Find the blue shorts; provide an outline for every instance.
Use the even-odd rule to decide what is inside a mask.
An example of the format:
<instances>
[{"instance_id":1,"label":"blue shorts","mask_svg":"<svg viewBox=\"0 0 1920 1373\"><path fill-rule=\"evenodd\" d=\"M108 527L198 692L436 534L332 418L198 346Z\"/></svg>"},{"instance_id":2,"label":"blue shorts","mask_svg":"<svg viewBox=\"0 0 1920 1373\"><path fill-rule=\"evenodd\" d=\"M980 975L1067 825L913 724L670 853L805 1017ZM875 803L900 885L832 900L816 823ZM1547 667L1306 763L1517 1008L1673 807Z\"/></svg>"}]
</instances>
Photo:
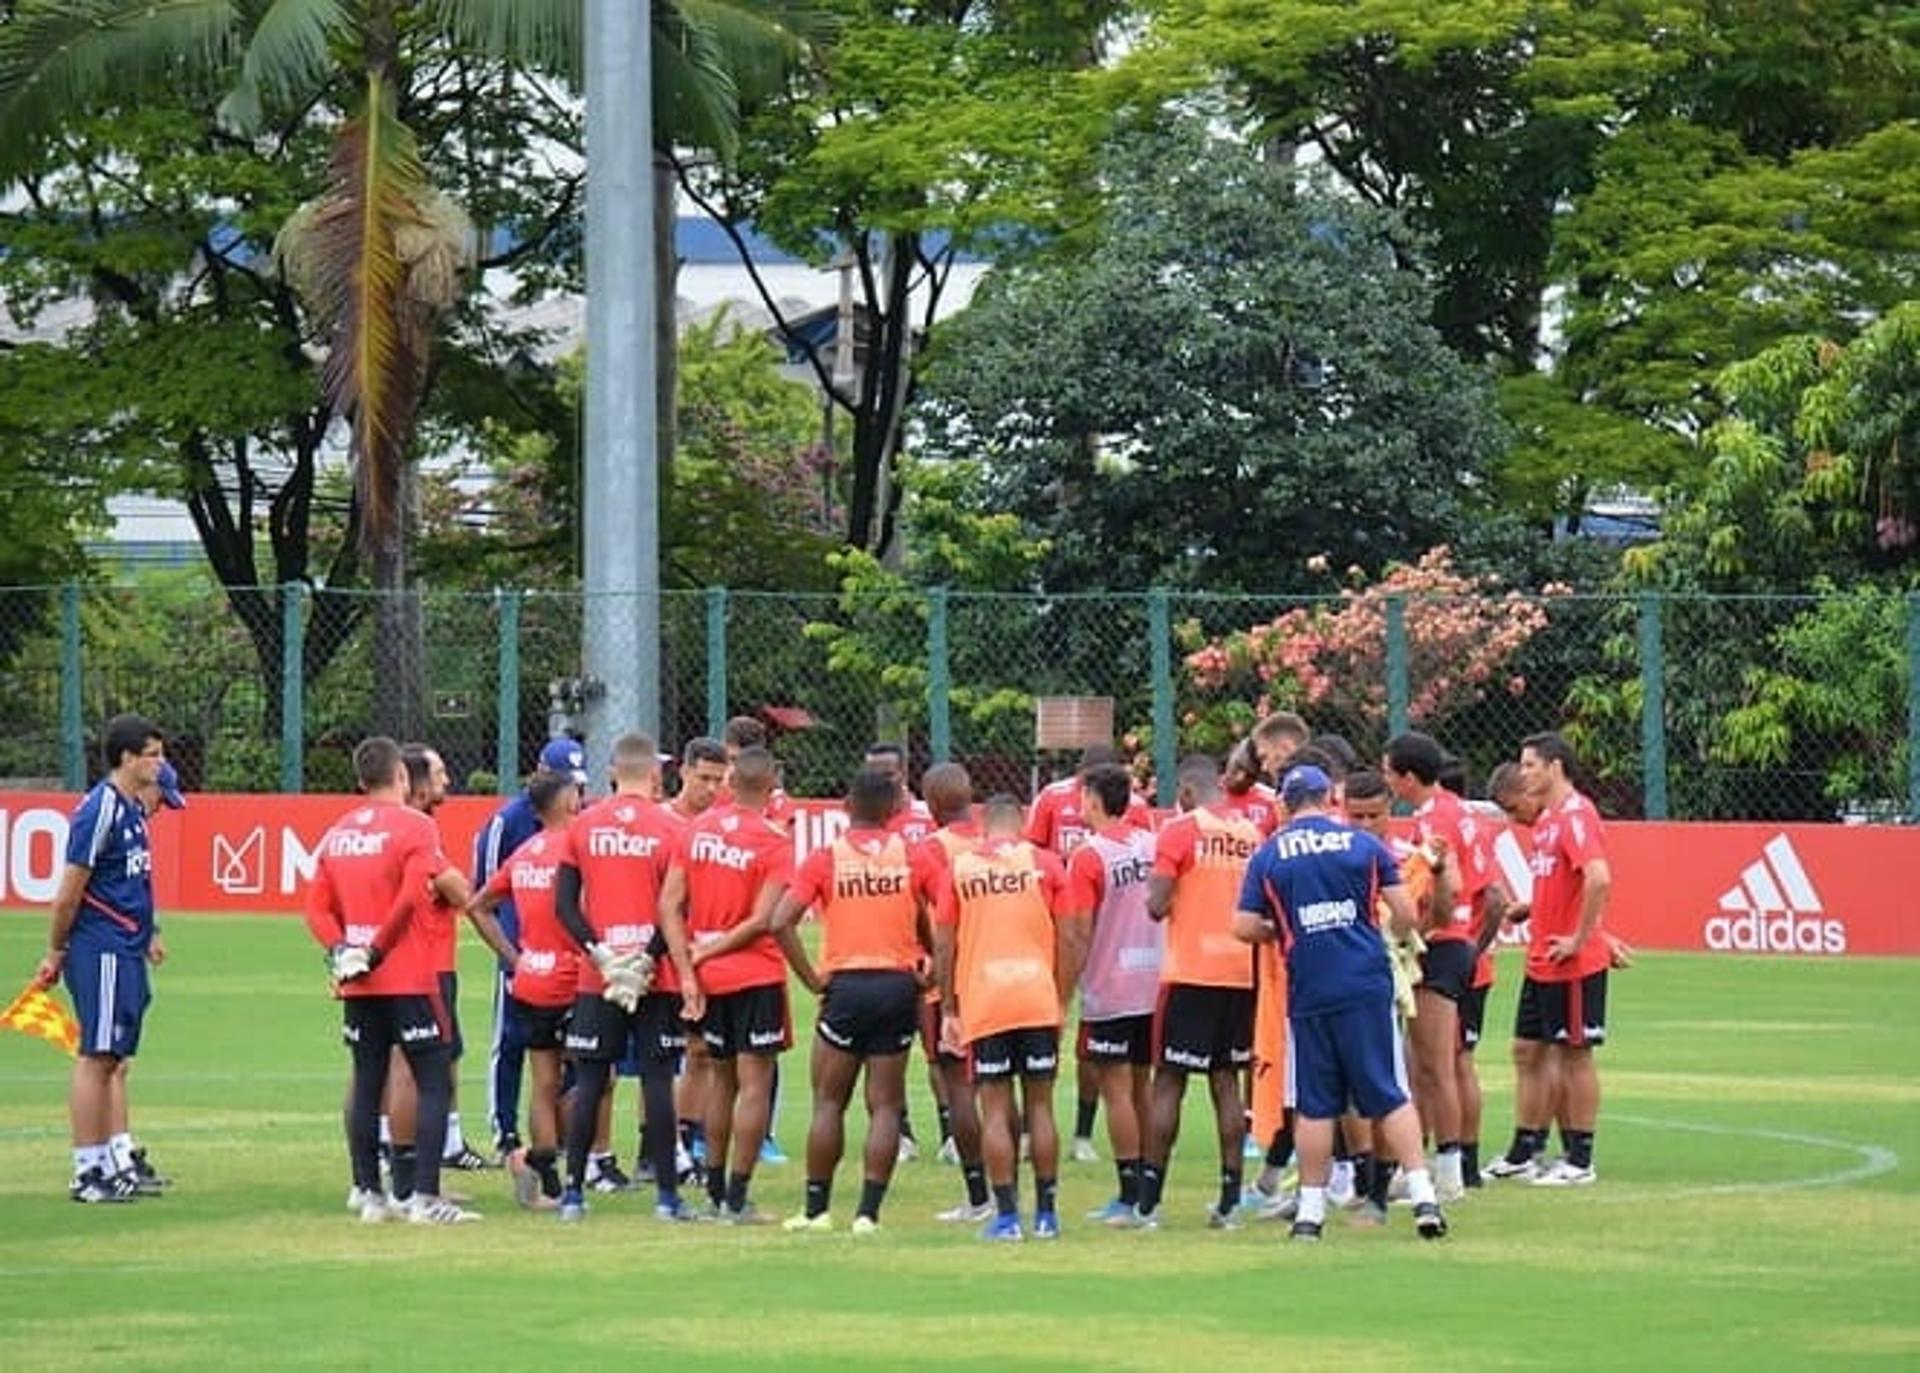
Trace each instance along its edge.
<instances>
[{"instance_id":1,"label":"blue shorts","mask_svg":"<svg viewBox=\"0 0 1920 1373\"><path fill-rule=\"evenodd\" d=\"M1404 1055L1390 1000L1374 1003L1365 1003L1314 1016L1290 1018L1287 1044L1288 1074L1299 1116L1321 1120L1338 1118L1351 1106L1364 1119L1381 1119L1409 1101Z\"/></svg>"},{"instance_id":2,"label":"blue shorts","mask_svg":"<svg viewBox=\"0 0 1920 1373\"><path fill-rule=\"evenodd\" d=\"M151 999L147 964L143 956L84 948L77 945L69 948L62 972L80 1028L79 1053L84 1056L95 1055L130 1058L137 1052L144 1015Z\"/></svg>"}]
</instances>

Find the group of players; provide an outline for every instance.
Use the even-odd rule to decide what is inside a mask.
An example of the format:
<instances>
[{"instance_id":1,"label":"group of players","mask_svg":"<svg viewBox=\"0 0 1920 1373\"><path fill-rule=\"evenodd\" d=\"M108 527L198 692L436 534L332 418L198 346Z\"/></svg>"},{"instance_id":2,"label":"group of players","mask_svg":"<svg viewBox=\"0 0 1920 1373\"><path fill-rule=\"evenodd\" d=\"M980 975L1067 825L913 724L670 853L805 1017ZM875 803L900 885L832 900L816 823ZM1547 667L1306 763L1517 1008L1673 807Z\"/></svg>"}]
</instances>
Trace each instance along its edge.
<instances>
[{"instance_id":1,"label":"group of players","mask_svg":"<svg viewBox=\"0 0 1920 1373\"><path fill-rule=\"evenodd\" d=\"M847 831L796 865L777 765L751 719L689 749L688 772L707 762L713 775L661 800L661 754L638 733L615 743L610 795L586 807L578 757L544 758L523 799L536 830L510 845L482 835L492 865L474 890L441 854L419 778L436 764L376 738L354 760L366 797L322 841L306 910L341 995L355 1071L346 1120L355 1180L348 1204L364 1218L456 1223L475 1215L440 1191L454 1034L443 976L461 911L507 965L499 1039L525 1054L532 1082L525 1143L506 1139L519 1201L577 1222L610 1158L607 1104L622 1064L641 1080L644 1156L662 1219L765 1223L749 1195L772 1117L778 1057L792 1045L789 978L818 997L803 1205L784 1223L790 1231L829 1231L848 1108L863 1076L869 1121L853 1233L875 1231L901 1147L910 1046L924 1040L947 1148L959 1163L967 1198L940 1218L978 1223L991 1241L1058 1236L1061 1140L1052 1105L1064 1026L1078 994L1081 1084L1106 1108L1118 1192L1089 1218L1114 1228L1156 1228L1189 1077L1206 1077L1217 1123L1220 1192L1205 1223L1235 1229L1248 1209L1318 1239L1330 1195L1375 1223L1403 1195L1423 1236L1445 1234L1442 1206L1478 1184L1479 1087L1472 1065L1499 930L1532 916L1515 1039L1520 1081L1514 1144L1483 1172L1557 1187L1590 1183L1607 968L1622 953L1600 927L1609 882L1597 814L1571 783L1572 754L1556 735L1535 736L1491 781L1495 802L1533 828L1531 906L1510 894L1492 857L1492 828L1444 784L1450 761L1431 738L1410 732L1389 742L1378 769L1357 767L1350 748L1286 713L1268 718L1226 763L1194 756L1179 766L1177 813L1158 829L1117 755L1096 750L1027 809L1004 795L978 803L963 767L936 764L912 799L898 748L872 749L847 790ZM683 1121L700 1123L707 1205L681 1197ZM1259 1079L1271 1103L1255 1137L1267 1164L1252 1189L1242 1179ZM391 1191L381 1178L381 1103L390 1109ZM1034 1206L1023 1217L1015 1175L1030 1159ZM1412 810L1410 837L1388 835L1392 801ZM1566 1156L1546 1164L1547 1128L1558 1118ZM797 930L809 915L821 926L817 964ZM1298 1187L1279 1185L1297 1148Z\"/></svg>"},{"instance_id":2,"label":"group of players","mask_svg":"<svg viewBox=\"0 0 1920 1373\"><path fill-rule=\"evenodd\" d=\"M963 767L929 767L915 801L898 747L871 749L847 792L848 829L795 866L789 801L757 720L688 747L679 796L662 799L662 754L638 733L615 743L609 795L587 806L579 746L556 740L524 792L481 837L476 884L446 859L432 814L448 783L433 750L369 738L353 756L362 798L322 839L306 901L307 924L324 949L354 1069L345 1113L355 1215L444 1225L478 1218L440 1184L443 1169L484 1163L461 1139L454 1104L456 925L463 915L503 962L495 1061L523 1055L531 1084L525 1143L517 1137L519 1067L495 1087L495 1125L522 1204L582 1220L589 1192L626 1185L609 1146L612 1086L624 1072L641 1081L644 1162L662 1219L763 1223L749 1192L770 1131L780 1055L792 1046L789 978L821 998L811 1057L804 1202L787 1229L829 1231L847 1112L864 1072L868 1124L854 1234L875 1231L904 1135L910 1045L924 1041L945 1140L967 1193L941 1220L978 1223L991 1241L1058 1236L1061 1141L1052 1106L1064 1027L1077 994L1081 1094L1105 1106L1118 1190L1088 1218L1112 1228L1156 1228L1189 1076L1206 1076L1217 1125L1220 1191L1205 1223L1230 1230L1247 1214L1290 1221L1296 1239L1319 1239L1331 1201L1376 1224L1404 1196L1424 1237L1446 1233L1442 1208L1486 1176L1560 1187L1590 1183L1599 1091L1591 1049L1605 1038L1606 971L1627 957L1601 926L1609 879L1598 814L1572 783L1573 756L1558 735L1534 736L1488 780L1492 802L1532 833L1530 903L1509 890L1492 855L1493 828L1449 786L1450 759L1424 734L1392 739L1376 770L1287 713L1270 716L1225 762L1192 756L1178 770L1178 813L1159 826L1113 751L1089 750L1075 776L1043 789L1030 810L1004 795L977 802ZM125 1069L137 1046L148 962L159 961L143 820L158 805L180 803L156 728L127 716L107 729L108 774L76 812L43 980L64 974L84 1031L73 1087L76 1201L120 1201L163 1186L126 1127ZM1476 1047L1496 937L1525 920L1529 947L1515 1028L1516 1132L1506 1153L1480 1168ZM706 1206L685 1200L685 1121L704 1144ZM1015 1175L1030 1159L1034 1207L1023 1217ZM1393 801L1413 812L1405 839L1387 832ZM821 926L817 962L797 933L809 915ZM1566 1153L1546 1162L1548 1129L1557 1119ZM1249 1152L1265 1160L1252 1188L1241 1181Z\"/></svg>"}]
</instances>

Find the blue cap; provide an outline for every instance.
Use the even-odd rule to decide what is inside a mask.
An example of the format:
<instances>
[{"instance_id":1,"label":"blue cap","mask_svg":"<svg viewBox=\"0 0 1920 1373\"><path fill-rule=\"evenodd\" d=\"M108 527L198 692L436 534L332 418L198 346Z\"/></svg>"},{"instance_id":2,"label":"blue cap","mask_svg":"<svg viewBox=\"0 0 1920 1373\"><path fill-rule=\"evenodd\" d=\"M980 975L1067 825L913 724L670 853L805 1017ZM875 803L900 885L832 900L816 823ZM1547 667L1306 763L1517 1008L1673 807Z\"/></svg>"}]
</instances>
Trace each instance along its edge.
<instances>
[{"instance_id":1,"label":"blue cap","mask_svg":"<svg viewBox=\"0 0 1920 1373\"><path fill-rule=\"evenodd\" d=\"M1331 794L1333 784L1327 773L1320 768L1310 764L1303 764L1292 768L1284 776L1281 789L1281 800L1288 809L1294 809L1311 800L1323 799Z\"/></svg>"},{"instance_id":2,"label":"blue cap","mask_svg":"<svg viewBox=\"0 0 1920 1373\"><path fill-rule=\"evenodd\" d=\"M186 803L181 791L178 773L170 762L162 761L156 776L156 785L160 792L163 805L172 809L185 809Z\"/></svg>"},{"instance_id":3,"label":"blue cap","mask_svg":"<svg viewBox=\"0 0 1920 1373\"><path fill-rule=\"evenodd\" d=\"M539 760L539 770L567 774L576 784L586 785L589 779L586 771L584 750L580 744L570 739L561 738L551 740L543 747Z\"/></svg>"}]
</instances>

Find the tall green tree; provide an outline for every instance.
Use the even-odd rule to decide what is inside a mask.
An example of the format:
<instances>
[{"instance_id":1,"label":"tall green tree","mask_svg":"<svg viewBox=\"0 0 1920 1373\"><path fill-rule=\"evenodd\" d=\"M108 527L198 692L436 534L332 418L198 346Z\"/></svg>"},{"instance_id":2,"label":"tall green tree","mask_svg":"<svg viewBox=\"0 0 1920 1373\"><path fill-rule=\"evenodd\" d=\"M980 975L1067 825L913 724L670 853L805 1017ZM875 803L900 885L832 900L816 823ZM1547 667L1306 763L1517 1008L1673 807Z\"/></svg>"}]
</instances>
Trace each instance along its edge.
<instances>
[{"instance_id":1,"label":"tall green tree","mask_svg":"<svg viewBox=\"0 0 1920 1373\"><path fill-rule=\"evenodd\" d=\"M75 120L99 111L127 112L156 92L223 98L217 137L232 129L260 150L275 143L275 118L328 129L327 175L277 229L276 254L324 344L323 389L315 439L336 416L348 424L358 532L371 552L375 586L390 592L406 588L411 469L407 457L429 381L432 343L442 320L460 297L476 239L467 212L435 180L423 150L418 110L440 95L452 52L493 62L480 93L508 104L529 92L520 72L578 75L580 0L300 0L20 0L0 26L0 185L15 184L38 168ZM671 127L711 139L734 118L735 84L722 59L722 34L737 41L750 6L730 0L671 0L655 7L655 95ZM380 600L381 728L413 734L421 692L419 627L404 596ZM102 237L120 227L98 221ZM157 265L176 274L189 264Z\"/></svg>"},{"instance_id":2,"label":"tall green tree","mask_svg":"<svg viewBox=\"0 0 1920 1373\"><path fill-rule=\"evenodd\" d=\"M762 102L744 127L737 163L684 167L683 184L691 199L730 231L763 302L848 426L844 537L849 545L892 556L900 491L896 469L917 381L917 356L962 253L1003 246L1024 229L1058 230L1085 214L1091 158L1105 119L1091 72L1116 3L1034 5L996 0L918 0L901 6L868 0L833 0L834 37L788 94ZM845 358L835 353L842 331L791 317L754 262L746 232L749 225L815 266L843 271L853 330Z\"/></svg>"},{"instance_id":3,"label":"tall green tree","mask_svg":"<svg viewBox=\"0 0 1920 1373\"><path fill-rule=\"evenodd\" d=\"M927 456L979 458L990 508L1015 513L1049 546L1042 584L1058 588L1173 586L1218 590L1309 591L1308 555L1377 569L1441 543L1470 543L1488 516L1484 477L1501 438L1486 378L1449 351L1425 320L1430 290L1420 273L1397 265L1413 246L1395 217L1338 194L1298 186L1294 172L1189 122L1167 133L1123 140L1103 168L1108 214L1085 247L993 273L964 312L937 334L920 414Z\"/></svg>"}]
</instances>

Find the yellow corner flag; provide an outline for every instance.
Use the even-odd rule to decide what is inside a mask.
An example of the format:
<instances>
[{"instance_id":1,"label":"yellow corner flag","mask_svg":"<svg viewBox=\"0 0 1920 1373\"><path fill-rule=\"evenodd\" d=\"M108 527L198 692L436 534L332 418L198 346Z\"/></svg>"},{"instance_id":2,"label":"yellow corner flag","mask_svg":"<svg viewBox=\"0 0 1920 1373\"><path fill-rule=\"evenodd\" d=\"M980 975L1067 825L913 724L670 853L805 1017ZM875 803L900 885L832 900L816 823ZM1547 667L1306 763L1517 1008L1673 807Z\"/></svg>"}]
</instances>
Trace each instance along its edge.
<instances>
[{"instance_id":1,"label":"yellow corner flag","mask_svg":"<svg viewBox=\"0 0 1920 1373\"><path fill-rule=\"evenodd\" d=\"M0 1016L0 1028L6 1028L42 1038L65 1051L70 1056L77 1052L80 1035L79 1025L62 1004L36 983L28 986Z\"/></svg>"}]
</instances>

